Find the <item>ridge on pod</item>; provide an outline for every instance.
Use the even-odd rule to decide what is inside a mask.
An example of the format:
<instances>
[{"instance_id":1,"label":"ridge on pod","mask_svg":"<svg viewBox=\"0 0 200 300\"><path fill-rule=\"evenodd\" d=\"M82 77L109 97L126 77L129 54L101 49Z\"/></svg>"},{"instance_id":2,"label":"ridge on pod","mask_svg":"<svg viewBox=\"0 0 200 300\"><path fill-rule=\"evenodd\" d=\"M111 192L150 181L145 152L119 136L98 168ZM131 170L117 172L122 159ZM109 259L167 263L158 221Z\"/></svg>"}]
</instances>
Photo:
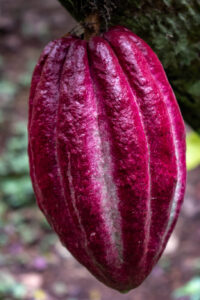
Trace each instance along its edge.
<instances>
[{"instance_id":1,"label":"ridge on pod","mask_svg":"<svg viewBox=\"0 0 200 300\"><path fill-rule=\"evenodd\" d=\"M29 105L29 122L28 126L29 140L28 148L30 167L30 173L38 205L59 237L62 243L80 263L84 265L95 277L108 286L121 292L127 291L140 285L150 272L160 257L176 223L184 195L186 178L185 155L185 132L184 123L175 97L162 66L152 49L140 38L124 27L117 26L100 36L96 36L87 41L71 36L64 37L49 43L45 48L33 73Z\"/></svg>"}]
</instances>

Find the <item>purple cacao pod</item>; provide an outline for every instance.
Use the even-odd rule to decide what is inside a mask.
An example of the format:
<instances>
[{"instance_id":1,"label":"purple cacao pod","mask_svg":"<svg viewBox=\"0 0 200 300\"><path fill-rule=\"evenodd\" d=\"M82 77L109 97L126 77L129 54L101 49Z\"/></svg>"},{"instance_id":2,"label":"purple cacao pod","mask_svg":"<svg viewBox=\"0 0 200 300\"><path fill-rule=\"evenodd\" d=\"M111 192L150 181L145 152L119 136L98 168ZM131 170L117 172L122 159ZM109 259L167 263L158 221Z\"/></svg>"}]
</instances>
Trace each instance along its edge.
<instances>
[{"instance_id":1,"label":"purple cacao pod","mask_svg":"<svg viewBox=\"0 0 200 300\"><path fill-rule=\"evenodd\" d=\"M161 64L152 49L140 38L124 27L117 26L102 35L91 38L88 42L72 36L64 37L50 43L46 46L34 71L30 95L29 118L29 147L30 173L38 205L64 245L80 263L102 282L108 286L123 292L137 287L147 276L160 257L175 225L183 199L186 179L185 156L185 134L184 123L174 95Z\"/></svg>"}]
</instances>

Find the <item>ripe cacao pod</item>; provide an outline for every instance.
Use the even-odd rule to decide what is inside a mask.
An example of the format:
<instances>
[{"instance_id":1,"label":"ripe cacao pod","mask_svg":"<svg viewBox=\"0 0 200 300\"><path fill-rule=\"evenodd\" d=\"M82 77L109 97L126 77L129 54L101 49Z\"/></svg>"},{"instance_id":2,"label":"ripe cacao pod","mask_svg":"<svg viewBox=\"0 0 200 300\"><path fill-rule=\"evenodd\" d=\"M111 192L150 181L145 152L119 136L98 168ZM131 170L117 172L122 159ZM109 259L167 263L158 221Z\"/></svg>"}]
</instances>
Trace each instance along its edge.
<instances>
[{"instance_id":1,"label":"ripe cacao pod","mask_svg":"<svg viewBox=\"0 0 200 300\"><path fill-rule=\"evenodd\" d=\"M184 196L186 176L185 161L185 134L184 123L177 103L162 66L152 49L140 38L124 27L117 26L102 35L91 38L88 42L72 36L68 36L49 43L45 48L34 71L30 95L29 120L29 146L30 173L38 204L42 211L62 242L77 260L89 269L92 274L108 286L123 292L135 288L144 280L160 257L175 225Z\"/></svg>"}]
</instances>

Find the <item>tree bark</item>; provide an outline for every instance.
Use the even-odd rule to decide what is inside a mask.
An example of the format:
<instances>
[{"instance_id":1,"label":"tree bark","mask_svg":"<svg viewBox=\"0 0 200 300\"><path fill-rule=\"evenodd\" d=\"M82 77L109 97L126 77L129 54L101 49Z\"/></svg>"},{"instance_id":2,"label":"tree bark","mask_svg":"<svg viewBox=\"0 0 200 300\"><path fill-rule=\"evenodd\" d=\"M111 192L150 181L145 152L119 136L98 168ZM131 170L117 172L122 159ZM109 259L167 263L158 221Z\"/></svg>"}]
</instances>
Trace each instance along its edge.
<instances>
[{"instance_id":1,"label":"tree bark","mask_svg":"<svg viewBox=\"0 0 200 300\"><path fill-rule=\"evenodd\" d=\"M200 1L198 0L110 0L58 0L72 15L78 22L83 22L88 15L93 11L97 11L101 20L101 31L106 30L108 26L118 24L126 26L136 33L148 43L158 55L164 67L170 82L174 90L185 120L193 128L200 133L200 39Z\"/></svg>"}]
</instances>

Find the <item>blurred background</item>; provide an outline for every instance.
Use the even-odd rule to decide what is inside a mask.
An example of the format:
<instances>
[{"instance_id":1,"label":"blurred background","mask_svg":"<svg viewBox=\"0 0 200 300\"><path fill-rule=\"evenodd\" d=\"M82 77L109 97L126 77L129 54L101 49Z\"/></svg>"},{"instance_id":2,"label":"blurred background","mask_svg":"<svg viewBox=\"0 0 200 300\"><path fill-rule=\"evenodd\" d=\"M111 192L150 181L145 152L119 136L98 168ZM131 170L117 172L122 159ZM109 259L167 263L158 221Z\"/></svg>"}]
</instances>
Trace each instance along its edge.
<instances>
[{"instance_id":1,"label":"blurred background","mask_svg":"<svg viewBox=\"0 0 200 300\"><path fill-rule=\"evenodd\" d=\"M62 36L76 25L74 21L59 4L57 0L0 0L0 157L0 296L0 300L20 299L51 300L108 300L112 299L137 300L158 300L183 299L200 300L200 137L187 126L187 157L188 177L185 201L175 230L161 259L145 282L138 288L123 296L100 283L64 249L38 209L36 205L29 176L27 152L27 113L30 82L33 69L44 46L49 41Z\"/></svg>"}]
</instances>

